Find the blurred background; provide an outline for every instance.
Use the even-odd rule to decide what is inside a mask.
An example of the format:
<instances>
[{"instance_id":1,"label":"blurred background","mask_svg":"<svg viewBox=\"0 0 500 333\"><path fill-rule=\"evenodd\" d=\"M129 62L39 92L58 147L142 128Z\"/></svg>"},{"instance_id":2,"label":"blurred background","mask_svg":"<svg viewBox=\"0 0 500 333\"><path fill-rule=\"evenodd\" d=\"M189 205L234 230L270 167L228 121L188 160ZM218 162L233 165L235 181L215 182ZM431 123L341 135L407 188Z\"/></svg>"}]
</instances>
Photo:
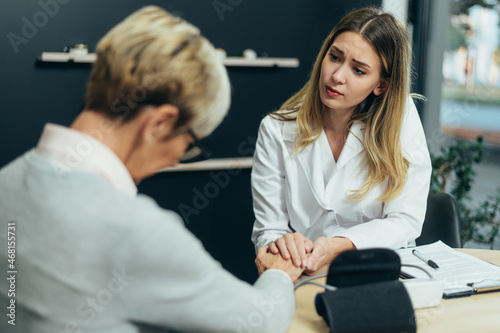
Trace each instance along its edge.
<instances>
[{"instance_id":1,"label":"blurred background","mask_svg":"<svg viewBox=\"0 0 500 333\"><path fill-rule=\"evenodd\" d=\"M349 1L331 0L272 0L165 0L149 1L45 0L33 1L3 0L0 4L0 168L35 145L46 122L69 125L82 108L86 82L92 65L85 63L57 63L40 61L42 52L61 52L68 46L83 43L93 52L97 41L113 26L135 10L147 4L158 5L196 25L215 47L223 49L229 57L241 57L245 49L252 49L258 58L293 58L300 65L292 67L260 67L241 65L227 67L232 86L232 107L222 125L204 142L211 152L214 159L229 159L227 166L208 170L162 172L140 184L139 191L152 197L163 207L180 213L187 226L203 243L206 249L230 271L241 279L253 282L257 276L253 261L255 255L250 233L254 221L250 185L251 162L259 123L266 114L276 109L306 82L314 61L323 41L334 26L348 11L365 6L380 6L396 15L407 25L414 56L412 91L427 96L427 101L417 105L425 130L430 150L436 158L454 155L448 150L464 140L472 143L465 148L481 152L481 158L475 158L468 169L472 181L462 202L473 212L489 201L488 214L494 206L500 184L500 41L499 4L494 0L353 0ZM467 220L464 246L479 247L500 247L498 232L498 219L495 215L489 221ZM469 186L460 182L461 175L450 172L440 190L453 191L455 186ZM456 169L463 165L463 160L455 160ZM245 162L231 164L231 159ZM0 200L9 193L0 193ZM483 138L478 145L477 137Z\"/></svg>"}]
</instances>

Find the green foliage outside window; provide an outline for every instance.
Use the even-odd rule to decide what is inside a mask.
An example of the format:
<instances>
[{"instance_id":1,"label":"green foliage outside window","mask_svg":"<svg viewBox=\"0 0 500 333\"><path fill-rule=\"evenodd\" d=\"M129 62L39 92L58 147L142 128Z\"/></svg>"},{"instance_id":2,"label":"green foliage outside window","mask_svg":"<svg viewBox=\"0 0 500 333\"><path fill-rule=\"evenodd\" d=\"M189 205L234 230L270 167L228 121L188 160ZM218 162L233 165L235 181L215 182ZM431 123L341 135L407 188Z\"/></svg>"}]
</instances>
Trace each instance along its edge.
<instances>
[{"instance_id":1,"label":"green foliage outside window","mask_svg":"<svg viewBox=\"0 0 500 333\"><path fill-rule=\"evenodd\" d=\"M462 243L472 240L487 244L492 248L495 237L499 232L500 222L500 189L497 189L497 196L490 196L477 207L471 207L469 193L472 187L476 173L474 169L474 165L482 161L484 154L483 139L480 137L474 142L463 140L459 140L447 148L442 148L439 156L431 154L432 165L433 169L431 179L431 185L430 192L435 193L446 191L450 193L455 197L460 211Z\"/></svg>"}]
</instances>

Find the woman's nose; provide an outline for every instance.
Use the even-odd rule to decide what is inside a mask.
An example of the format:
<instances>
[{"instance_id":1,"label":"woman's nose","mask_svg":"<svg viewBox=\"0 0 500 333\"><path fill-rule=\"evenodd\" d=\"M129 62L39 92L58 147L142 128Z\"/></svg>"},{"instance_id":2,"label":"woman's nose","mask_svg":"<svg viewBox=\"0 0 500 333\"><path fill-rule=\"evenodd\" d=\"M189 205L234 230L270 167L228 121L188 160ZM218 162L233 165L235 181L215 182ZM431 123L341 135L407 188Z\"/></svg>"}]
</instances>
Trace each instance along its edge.
<instances>
[{"instance_id":1,"label":"woman's nose","mask_svg":"<svg viewBox=\"0 0 500 333\"><path fill-rule=\"evenodd\" d=\"M332 76L333 79L335 83L342 84L344 84L346 80L346 67L343 65L341 65L333 71Z\"/></svg>"}]
</instances>

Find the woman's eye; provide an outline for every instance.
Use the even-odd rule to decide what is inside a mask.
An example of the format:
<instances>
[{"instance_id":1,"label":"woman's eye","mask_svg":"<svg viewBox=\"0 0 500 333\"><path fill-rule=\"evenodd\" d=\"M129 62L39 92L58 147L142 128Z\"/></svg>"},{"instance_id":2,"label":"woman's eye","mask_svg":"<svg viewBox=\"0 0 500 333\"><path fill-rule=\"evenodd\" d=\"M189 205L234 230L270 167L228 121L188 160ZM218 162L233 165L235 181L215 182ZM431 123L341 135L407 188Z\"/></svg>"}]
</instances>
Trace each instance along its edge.
<instances>
[{"instance_id":1,"label":"woman's eye","mask_svg":"<svg viewBox=\"0 0 500 333\"><path fill-rule=\"evenodd\" d=\"M363 75L364 75L367 73L365 72L360 69L356 67L352 69L354 70L356 74Z\"/></svg>"},{"instance_id":2,"label":"woman's eye","mask_svg":"<svg viewBox=\"0 0 500 333\"><path fill-rule=\"evenodd\" d=\"M339 59L335 54L331 53L329 54L331 59L331 60L338 61Z\"/></svg>"}]
</instances>

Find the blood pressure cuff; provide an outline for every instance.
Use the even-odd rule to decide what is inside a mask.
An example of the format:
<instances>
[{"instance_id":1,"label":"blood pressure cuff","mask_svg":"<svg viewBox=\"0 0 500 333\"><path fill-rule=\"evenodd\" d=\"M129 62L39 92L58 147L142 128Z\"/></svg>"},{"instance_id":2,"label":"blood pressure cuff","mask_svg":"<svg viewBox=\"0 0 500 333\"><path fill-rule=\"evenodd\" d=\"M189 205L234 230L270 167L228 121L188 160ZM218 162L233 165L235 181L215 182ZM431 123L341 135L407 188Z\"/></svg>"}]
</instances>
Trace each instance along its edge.
<instances>
[{"instance_id":1,"label":"blood pressure cuff","mask_svg":"<svg viewBox=\"0 0 500 333\"><path fill-rule=\"evenodd\" d=\"M316 296L316 308L319 315L323 317L332 332L337 333L399 333L403 332L410 333L416 332L416 325L413 308L405 287L399 281L395 280L351 287L340 288L334 291L327 291Z\"/></svg>"},{"instance_id":2,"label":"blood pressure cuff","mask_svg":"<svg viewBox=\"0 0 500 333\"><path fill-rule=\"evenodd\" d=\"M398 333L402 332L411 333L416 332L416 323L412 304L406 289L398 279L401 265L399 256L392 250L384 249L349 250L341 254L331 263L327 278L327 284L337 287L339 289L318 294L315 301L318 314L323 317L332 332L337 333L360 333L364 332L377 333Z\"/></svg>"},{"instance_id":3,"label":"blood pressure cuff","mask_svg":"<svg viewBox=\"0 0 500 333\"><path fill-rule=\"evenodd\" d=\"M327 284L338 288L392 280L398 280L401 268L401 263L399 255L392 250L380 248L372 248L374 249L352 250L346 251L341 253L331 262L327 276Z\"/></svg>"}]
</instances>

